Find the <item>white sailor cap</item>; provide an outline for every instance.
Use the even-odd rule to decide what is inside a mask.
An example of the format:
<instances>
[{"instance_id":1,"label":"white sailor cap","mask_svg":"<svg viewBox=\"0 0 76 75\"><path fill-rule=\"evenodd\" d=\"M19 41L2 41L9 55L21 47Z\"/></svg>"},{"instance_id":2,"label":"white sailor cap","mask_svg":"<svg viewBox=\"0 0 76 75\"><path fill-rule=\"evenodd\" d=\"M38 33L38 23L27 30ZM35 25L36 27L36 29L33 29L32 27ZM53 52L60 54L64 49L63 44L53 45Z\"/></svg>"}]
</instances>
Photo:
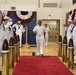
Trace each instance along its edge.
<instances>
[{"instance_id":1,"label":"white sailor cap","mask_svg":"<svg viewBox=\"0 0 76 75\"><path fill-rule=\"evenodd\" d=\"M68 22L72 22L72 20L70 19L68 19Z\"/></svg>"},{"instance_id":2,"label":"white sailor cap","mask_svg":"<svg viewBox=\"0 0 76 75\"><path fill-rule=\"evenodd\" d=\"M11 17L10 20L12 21Z\"/></svg>"},{"instance_id":3,"label":"white sailor cap","mask_svg":"<svg viewBox=\"0 0 76 75\"><path fill-rule=\"evenodd\" d=\"M9 21L10 19L12 22L13 19L9 17Z\"/></svg>"},{"instance_id":4,"label":"white sailor cap","mask_svg":"<svg viewBox=\"0 0 76 75\"><path fill-rule=\"evenodd\" d=\"M4 16L4 19L11 19L7 16Z\"/></svg>"},{"instance_id":5,"label":"white sailor cap","mask_svg":"<svg viewBox=\"0 0 76 75\"><path fill-rule=\"evenodd\" d=\"M21 21L16 22L19 23L21 23Z\"/></svg>"},{"instance_id":6,"label":"white sailor cap","mask_svg":"<svg viewBox=\"0 0 76 75\"><path fill-rule=\"evenodd\" d=\"M76 19L76 16L73 18Z\"/></svg>"}]
</instances>

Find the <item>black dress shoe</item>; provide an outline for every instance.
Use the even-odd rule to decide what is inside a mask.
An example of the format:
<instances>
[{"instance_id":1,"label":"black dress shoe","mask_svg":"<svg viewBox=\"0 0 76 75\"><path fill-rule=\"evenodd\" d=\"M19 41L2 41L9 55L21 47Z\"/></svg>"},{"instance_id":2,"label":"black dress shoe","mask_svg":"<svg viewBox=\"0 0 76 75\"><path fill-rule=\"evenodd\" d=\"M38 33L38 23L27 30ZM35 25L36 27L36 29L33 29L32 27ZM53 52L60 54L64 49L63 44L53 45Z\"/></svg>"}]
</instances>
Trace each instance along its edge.
<instances>
[{"instance_id":1,"label":"black dress shoe","mask_svg":"<svg viewBox=\"0 0 76 75\"><path fill-rule=\"evenodd\" d=\"M35 56L35 52L32 52L32 56Z\"/></svg>"},{"instance_id":2,"label":"black dress shoe","mask_svg":"<svg viewBox=\"0 0 76 75\"><path fill-rule=\"evenodd\" d=\"M76 63L73 64L76 66Z\"/></svg>"},{"instance_id":3,"label":"black dress shoe","mask_svg":"<svg viewBox=\"0 0 76 75\"><path fill-rule=\"evenodd\" d=\"M41 57L43 57L43 54L41 54Z\"/></svg>"},{"instance_id":4,"label":"black dress shoe","mask_svg":"<svg viewBox=\"0 0 76 75\"><path fill-rule=\"evenodd\" d=\"M0 71L0 75L2 75L2 71Z\"/></svg>"}]
</instances>

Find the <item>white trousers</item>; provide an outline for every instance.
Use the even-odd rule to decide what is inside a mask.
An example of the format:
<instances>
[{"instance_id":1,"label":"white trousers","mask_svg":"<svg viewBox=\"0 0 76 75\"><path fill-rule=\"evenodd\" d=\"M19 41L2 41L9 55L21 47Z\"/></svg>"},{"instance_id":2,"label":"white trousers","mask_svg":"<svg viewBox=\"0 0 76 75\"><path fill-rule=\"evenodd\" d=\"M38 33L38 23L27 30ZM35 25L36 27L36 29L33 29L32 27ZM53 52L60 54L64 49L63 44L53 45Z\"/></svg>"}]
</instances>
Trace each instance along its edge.
<instances>
[{"instance_id":1,"label":"white trousers","mask_svg":"<svg viewBox=\"0 0 76 75\"><path fill-rule=\"evenodd\" d=\"M38 55L43 54L44 46L44 36L36 36L36 40L37 44Z\"/></svg>"},{"instance_id":2,"label":"white trousers","mask_svg":"<svg viewBox=\"0 0 76 75\"><path fill-rule=\"evenodd\" d=\"M74 62L76 65L76 39L73 40L74 50Z\"/></svg>"},{"instance_id":3,"label":"white trousers","mask_svg":"<svg viewBox=\"0 0 76 75\"><path fill-rule=\"evenodd\" d=\"M9 41L12 36L13 38L13 30L11 30L10 29L9 33L8 37L9 35Z\"/></svg>"},{"instance_id":4,"label":"white trousers","mask_svg":"<svg viewBox=\"0 0 76 75\"><path fill-rule=\"evenodd\" d=\"M7 39L9 45L9 43L10 37L8 36L10 36L9 31L10 30L6 30L5 33L5 38L3 39Z\"/></svg>"},{"instance_id":5,"label":"white trousers","mask_svg":"<svg viewBox=\"0 0 76 75\"><path fill-rule=\"evenodd\" d=\"M76 55L76 38L74 41L73 39L74 51L74 55Z\"/></svg>"},{"instance_id":6,"label":"white trousers","mask_svg":"<svg viewBox=\"0 0 76 75\"><path fill-rule=\"evenodd\" d=\"M76 54L74 57L74 62L76 65Z\"/></svg>"},{"instance_id":7,"label":"white trousers","mask_svg":"<svg viewBox=\"0 0 76 75\"><path fill-rule=\"evenodd\" d=\"M67 41L67 59L69 54L69 48L68 50L69 45L69 42L70 38L68 36Z\"/></svg>"},{"instance_id":8,"label":"white trousers","mask_svg":"<svg viewBox=\"0 0 76 75\"><path fill-rule=\"evenodd\" d=\"M48 46L48 34L46 34L45 37L45 45L43 46Z\"/></svg>"},{"instance_id":9,"label":"white trousers","mask_svg":"<svg viewBox=\"0 0 76 75\"><path fill-rule=\"evenodd\" d=\"M22 33L20 34L16 34L19 35L20 43L20 48L22 45Z\"/></svg>"},{"instance_id":10,"label":"white trousers","mask_svg":"<svg viewBox=\"0 0 76 75\"><path fill-rule=\"evenodd\" d=\"M1 54L3 43L4 39L0 39L0 58L2 54L2 52Z\"/></svg>"},{"instance_id":11,"label":"white trousers","mask_svg":"<svg viewBox=\"0 0 76 75\"><path fill-rule=\"evenodd\" d=\"M1 54L2 48L2 43L0 46L0 58L1 56L2 52Z\"/></svg>"}]
</instances>

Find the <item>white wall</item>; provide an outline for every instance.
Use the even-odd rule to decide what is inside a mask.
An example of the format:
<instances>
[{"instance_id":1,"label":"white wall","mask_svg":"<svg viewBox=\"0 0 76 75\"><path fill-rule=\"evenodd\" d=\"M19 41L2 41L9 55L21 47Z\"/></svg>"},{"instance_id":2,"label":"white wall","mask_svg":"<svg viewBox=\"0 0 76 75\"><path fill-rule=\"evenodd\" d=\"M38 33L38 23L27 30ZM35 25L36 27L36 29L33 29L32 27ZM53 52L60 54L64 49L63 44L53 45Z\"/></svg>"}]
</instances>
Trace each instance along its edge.
<instances>
[{"instance_id":1,"label":"white wall","mask_svg":"<svg viewBox=\"0 0 76 75\"><path fill-rule=\"evenodd\" d=\"M76 2L73 6L72 0L69 0L65 1L67 0L62 0L62 6L63 14L62 12L63 19L63 23L65 23L64 19L65 21L65 14L70 11L76 8Z\"/></svg>"},{"instance_id":2,"label":"white wall","mask_svg":"<svg viewBox=\"0 0 76 75\"><path fill-rule=\"evenodd\" d=\"M74 8L75 8L76 4L76 2L73 6L72 0L62 0L62 7L65 8L71 8L69 9Z\"/></svg>"},{"instance_id":3,"label":"white wall","mask_svg":"<svg viewBox=\"0 0 76 75\"><path fill-rule=\"evenodd\" d=\"M60 19L60 34L62 35L63 34L62 27L62 8L54 8L48 7L50 8L45 8L42 6L43 2L47 2L46 3L50 2L55 3L59 3L60 5L61 1L62 0L39 0L41 1L40 4L40 6L42 7L38 8L38 0L0 0L0 10L10 10L11 8L11 6L15 6L16 8L16 10L23 10L27 11L25 10L29 11L33 10L31 11L37 11L37 20L40 19L46 19L49 14L50 14L52 19ZM4 5L1 4L6 4Z\"/></svg>"},{"instance_id":4,"label":"white wall","mask_svg":"<svg viewBox=\"0 0 76 75\"><path fill-rule=\"evenodd\" d=\"M0 4L18 4L22 5L31 4L37 4L37 0L0 0Z\"/></svg>"},{"instance_id":5,"label":"white wall","mask_svg":"<svg viewBox=\"0 0 76 75\"><path fill-rule=\"evenodd\" d=\"M76 8L76 2L73 6L72 0L62 0L62 24L65 24L65 21L66 13ZM64 36L64 31L65 31L63 26L62 25L63 29L63 34Z\"/></svg>"},{"instance_id":6,"label":"white wall","mask_svg":"<svg viewBox=\"0 0 76 75\"><path fill-rule=\"evenodd\" d=\"M0 4L4 4L5 2L5 0L0 0Z\"/></svg>"},{"instance_id":7,"label":"white wall","mask_svg":"<svg viewBox=\"0 0 76 75\"><path fill-rule=\"evenodd\" d=\"M45 8L38 8L37 11L38 19L42 18L40 19L45 19L49 16L47 15L51 15L51 19L61 19L62 17L62 9L60 8L47 8L49 9Z\"/></svg>"},{"instance_id":8,"label":"white wall","mask_svg":"<svg viewBox=\"0 0 76 75\"><path fill-rule=\"evenodd\" d=\"M0 4L12 4L10 5L17 4L22 5L35 4L38 8L38 2L39 0L0 0ZM57 3L59 7L61 4L61 0L40 0L40 4L40 5L42 9L43 3Z\"/></svg>"},{"instance_id":9,"label":"white wall","mask_svg":"<svg viewBox=\"0 0 76 75\"><path fill-rule=\"evenodd\" d=\"M11 10L12 5L13 6L16 7L16 10L27 11L37 11L36 5L34 4L22 5L12 4L14 5L10 4L0 4L0 10Z\"/></svg>"},{"instance_id":10,"label":"white wall","mask_svg":"<svg viewBox=\"0 0 76 75\"><path fill-rule=\"evenodd\" d=\"M62 36L63 32L62 29L63 31L62 26L62 9L60 8L47 8L49 9L45 8L38 8L37 11L37 19L47 19L47 18L49 14L51 15L51 19L60 19L60 33Z\"/></svg>"}]
</instances>

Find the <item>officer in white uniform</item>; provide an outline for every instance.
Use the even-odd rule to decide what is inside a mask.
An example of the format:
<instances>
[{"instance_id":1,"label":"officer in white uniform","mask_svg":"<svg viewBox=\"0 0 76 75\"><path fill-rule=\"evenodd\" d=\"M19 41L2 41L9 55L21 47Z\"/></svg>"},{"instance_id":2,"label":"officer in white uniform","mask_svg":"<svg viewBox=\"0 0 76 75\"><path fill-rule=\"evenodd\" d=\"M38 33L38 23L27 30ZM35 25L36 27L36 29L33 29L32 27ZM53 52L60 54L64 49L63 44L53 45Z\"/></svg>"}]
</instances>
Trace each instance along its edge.
<instances>
[{"instance_id":1,"label":"officer in white uniform","mask_svg":"<svg viewBox=\"0 0 76 75\"><path fill-rule=\"evenodd\" d=\"M12 36L13 38L13 30L12 23L9 27L9 40ZM10 22L12 22L13 23L12 19L10 17Z\"/></svg>"},{"instance_id":2,"label":"officer in white uniform","mask_svg":"<svg viewBox=\"0 0 76 75\"><path fill-rule=\"evenodd\" d=\"M16 29L17 23L12 26L13 28L13 35L16 36Z\"/></svg>"},{"instance_id":3,"label":"officer in white uniform","mask_svg":"<svg viewBox=\"0 0 76 75\"><path fill-rule=\"evenodd\" d=\"M71 37L72 39L72 32L71 34L72 29L74 26L74 24L73 24L71 19L68 19L67 25L69 26L67 27L65 27L65 28L67 32L66 34L67 38L67 47L69 45L69 41Z\"/></svg>"},{"instance_id":4,"label":"officer in white uniform","mask_svg":"<svg viewBox=\"0 0 76 75\"><path fill-rule=\"evenodd\" d=\"M75 25L73 29L73 39L74 51L74 62L76 66L76 17L74 17L74 25Z\"/></svg>"},{"instance_id":5,"label":"officer in white uniform","mask_svg":"<svg viewBox=\"0 0 76 75\"><path fill-rule=\"evenodd\" d=\"M16 27L16 35L19 35L20 39L20 47L22 47L22 37L23 29L24 31L22 24L21 26L21 21L18 21L17 24L14 24L13 27Z\"/></svg>"},{"instance_id":6,"label":"officer in white uniform","mask_svg":"<svg viewBox=\"0 0 76 75\"><path fill-rule=\"evenodd\" d=\"M9 36L9 28L12 24L13 23L10 19L10 17L6 16L5 15L4 20L3 24L4 22L5 32L5 40L6 38L9 44L10 37Z\"/></svg>"},{"instance_id":7,"label":"officer in white uniform","mask_svg":"<svg viewBox=\"0 0 76 75\"><path fill-rule=\"evenodd\" d=\"M42 26L42 21L40 20L38 20L38 25L35 26L33 30L33 31L36 35L36 41L37 45L38 55L44 56L43 55L44 44L44 40L45 28L46 27Z\"/></svg>"},{"instance_id":8,"label":"officer in white uniform","mask_svg":"<svg viewBox=\"0 0 76 75\"><path fill-rule=\"evenodd\" d=\"M1 56L1 52L4 39L5 35L5 29L2 23L2 14L0 12L0 58Z\"/></svg>"},{"instance_id":9,"label":"officer in white uniform","mask_svg":"<svg viewBox=\"0 0 76 75\"><path fill-rule=\"evenodd\" d=\"M50 30L47 26L47 24L45 24L45 34L46 32L45 37L45 44L44 42L45 45L43 46L48 46L48 34Z\"/></svg>"},{"instance_id":10,"label":"officer in white uniform","mask_svg":"<svg viewBox=\"0 0 76 75\"><path fill-rule=\"evenodd\" d=\"M69 41L72 37L73 36L72 31L71 33L73 26L74 28L74 24L73 24L71 19L68 19L67 23L68 27L65 26L66 33L67 41L67 59L68 57L68 51Z\"/></svg>"}]
</instances>

